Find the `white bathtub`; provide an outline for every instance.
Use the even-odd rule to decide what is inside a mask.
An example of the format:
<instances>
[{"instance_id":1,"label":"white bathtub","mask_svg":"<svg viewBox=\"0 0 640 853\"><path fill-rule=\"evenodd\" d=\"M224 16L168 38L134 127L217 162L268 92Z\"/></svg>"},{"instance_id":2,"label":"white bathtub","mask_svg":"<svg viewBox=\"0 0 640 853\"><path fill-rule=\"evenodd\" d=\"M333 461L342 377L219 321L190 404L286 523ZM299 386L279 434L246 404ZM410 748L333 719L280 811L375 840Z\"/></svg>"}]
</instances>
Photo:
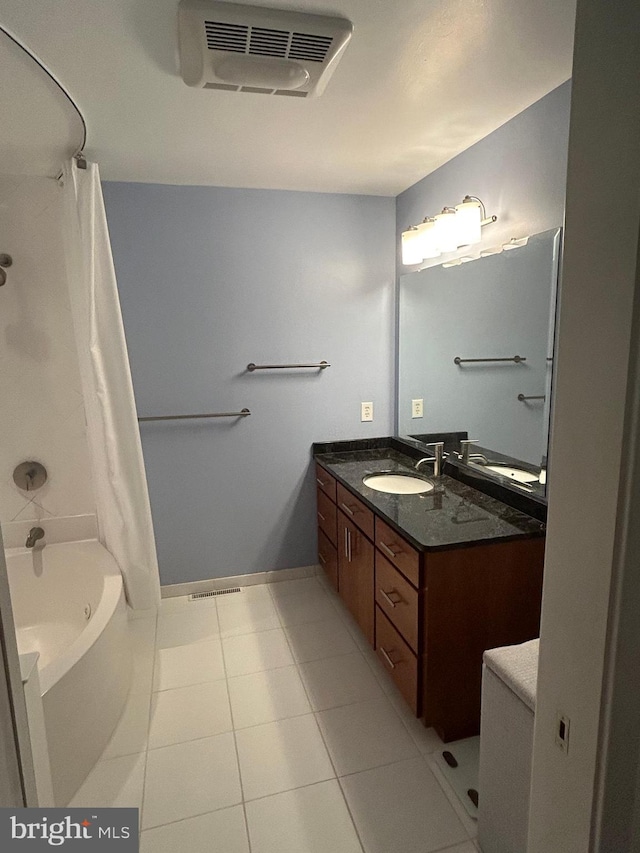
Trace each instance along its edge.
<instances>
[{"instance_id":1,"label":"white bathtub","mask_svg":"<svg viewBox=\"0 0 640 853\"><path fill-rule=\"evenodd\" d=\"M19 653L39 651L39 673L52 776L55 805L67 805L105 748L122 713L131 682L131 656L125 599L121 574L111 554L96 539L78 542L47 545L44 549L8 548L6 555Z\"/></svg>"}]
</instances>

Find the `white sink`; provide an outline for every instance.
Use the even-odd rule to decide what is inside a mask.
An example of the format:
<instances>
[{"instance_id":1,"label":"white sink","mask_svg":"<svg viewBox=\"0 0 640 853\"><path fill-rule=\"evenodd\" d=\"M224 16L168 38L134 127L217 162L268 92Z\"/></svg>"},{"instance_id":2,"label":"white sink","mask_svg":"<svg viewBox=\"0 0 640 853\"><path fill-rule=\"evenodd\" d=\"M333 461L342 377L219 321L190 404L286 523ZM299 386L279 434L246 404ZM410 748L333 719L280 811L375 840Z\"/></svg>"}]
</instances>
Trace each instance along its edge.
<instances>
[{"instance_id":1,"label":"white sink","mask_svg":"<svg viewBox=\"0 0 640 853\"><path fill-rule=\"evenodd\" d=\"M433 484L421 478L406 474L372 474L363 478L363 484L377 491L393 494L420 494L432 491L435 488Z\"/></svg>"},{"instance_id":2,"label":"white sink","mask_svg":"<svg viewBox=\"0 0 640 853\"><path fill-rule=\"evenodd\" d=\"M514 481L526 484L535 483L539 482L539 476L526 470L507 465L495 464L477 465L484 470L491 471Z\"/></svg>"}]
</instances>

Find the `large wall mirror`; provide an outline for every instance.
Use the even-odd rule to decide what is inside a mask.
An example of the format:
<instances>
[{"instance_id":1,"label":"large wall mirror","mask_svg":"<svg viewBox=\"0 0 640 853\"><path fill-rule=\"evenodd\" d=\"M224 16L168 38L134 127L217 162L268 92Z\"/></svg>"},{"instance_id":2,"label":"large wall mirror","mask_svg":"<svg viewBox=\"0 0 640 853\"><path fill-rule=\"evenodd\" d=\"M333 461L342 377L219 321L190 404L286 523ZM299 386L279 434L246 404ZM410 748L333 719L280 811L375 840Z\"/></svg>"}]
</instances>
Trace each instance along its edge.
<instances>
[{"instance_id":1,"label":"large wall mirror","mask_svg":"<svg viewBox=\"0 0 640 853\"><path fill-rule=\"evenodd\" d=\"M433 433L465 433L478 444L471 446L464 464L481 468L483 474L537 496L545 495L547 446L548 440L557 288L562 230L558 228L531 236L516 248L450 267L439 265L400 277L399 328L398 435L423 440Z\"/></svg>"}]
</instances>

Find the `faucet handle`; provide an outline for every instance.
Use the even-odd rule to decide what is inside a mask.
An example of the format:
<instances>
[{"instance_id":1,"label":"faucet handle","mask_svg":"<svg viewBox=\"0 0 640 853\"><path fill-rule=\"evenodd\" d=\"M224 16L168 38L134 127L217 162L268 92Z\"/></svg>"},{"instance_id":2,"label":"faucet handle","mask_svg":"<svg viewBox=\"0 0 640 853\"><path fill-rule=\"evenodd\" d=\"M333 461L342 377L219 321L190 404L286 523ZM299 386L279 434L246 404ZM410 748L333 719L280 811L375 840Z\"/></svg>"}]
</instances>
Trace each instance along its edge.
<instances>
[{"instance_id":1,"label":"faucet handle","mask_svg":"<svg viewBox=\"0 0 640 853\"><path fill-rule=\"evenodd\" d=\"M470 445L475 443L479 443L479 440L475 439L468 439L464 440L460 440L459 445L460 443L461 449L460 457L463 462L466 463L468 462L469 453L469 449Z\"/></svg>"}]
</instances>

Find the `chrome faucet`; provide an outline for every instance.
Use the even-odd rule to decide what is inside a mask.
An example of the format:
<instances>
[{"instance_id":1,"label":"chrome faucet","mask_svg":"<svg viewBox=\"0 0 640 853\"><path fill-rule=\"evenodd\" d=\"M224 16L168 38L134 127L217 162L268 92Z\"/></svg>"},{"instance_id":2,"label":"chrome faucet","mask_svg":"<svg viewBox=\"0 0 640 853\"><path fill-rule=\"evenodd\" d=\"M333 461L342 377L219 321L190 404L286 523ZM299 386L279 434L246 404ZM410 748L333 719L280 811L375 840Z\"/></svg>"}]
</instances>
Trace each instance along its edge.
<instances>
[{"instance_id":1,"label":"chrome faucet","mask_svg":"<svg viewBox=\"0 0 640 853\"><path fill-rule=\"evenodd\" d=\"M435 453L434 457L425 457L416 462L415 469L418 470L421 464L427 462L434 462L434 476L437 477L441 476L443 472L443 461L446 455L444 452L444 442L433 442L426 445L427 446L433 446Z\"/></svg>"},{"instance_id":2,"label":"chrome faucet","mask_svg":"<svg viewBox=\"0 0 640 853\"><path fill-rule=\"evenodd\" d=\"M479 440L468 439L466 440L460 440L461 451L459 455L460 460L464 463L468 463L469 459L469 453L470 445L479 442Z\"/></svg>"},{"instance_id":3,"label":"chrome faucet","mask_svg":"<svg viewBox=\"0 0 640 853\"><path fill-rule=\"evenodd\" d=\"M40 527L33 527L29 532L26 540L25 547L29 548L33 548L37 542L45 536L45 531Z\"/></svg>"}]
</instances>

